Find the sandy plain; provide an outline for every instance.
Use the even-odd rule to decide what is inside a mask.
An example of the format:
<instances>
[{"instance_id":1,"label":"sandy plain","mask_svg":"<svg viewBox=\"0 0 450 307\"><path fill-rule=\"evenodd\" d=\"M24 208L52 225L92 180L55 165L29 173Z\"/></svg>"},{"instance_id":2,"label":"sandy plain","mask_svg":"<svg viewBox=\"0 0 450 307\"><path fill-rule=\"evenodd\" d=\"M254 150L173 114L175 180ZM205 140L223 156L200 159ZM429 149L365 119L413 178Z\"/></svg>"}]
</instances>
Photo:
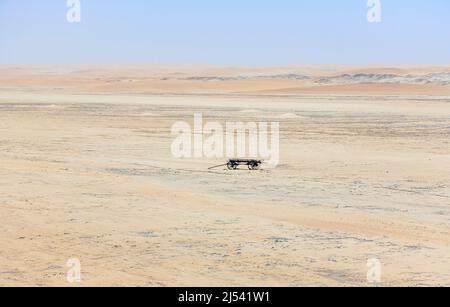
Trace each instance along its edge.
<instances>
[{"instance_id":1,"label":"sandy plain","mask_svg":"<svg viewBox=\"0 0 450 307\"><path fill-rule=\"evenodd\" d=\"M196 67L46 67L2 66L0 72L0 286L73 286L66 281L68 259L79 258L82 266L82 286L373 286L367 280L367 259L376 258L382 262L381 286L450 286L450 87L447 78L449 67L399 67L395 68L341 67L238 68ZM171 125L180 120L191 122L194 112L201 112L207 121L275 121L281 124L281 164L274 170L249 171L207 170L211 166L225 161L205 159L177 160L171 156Z\"/></svg>"}]
</instances>

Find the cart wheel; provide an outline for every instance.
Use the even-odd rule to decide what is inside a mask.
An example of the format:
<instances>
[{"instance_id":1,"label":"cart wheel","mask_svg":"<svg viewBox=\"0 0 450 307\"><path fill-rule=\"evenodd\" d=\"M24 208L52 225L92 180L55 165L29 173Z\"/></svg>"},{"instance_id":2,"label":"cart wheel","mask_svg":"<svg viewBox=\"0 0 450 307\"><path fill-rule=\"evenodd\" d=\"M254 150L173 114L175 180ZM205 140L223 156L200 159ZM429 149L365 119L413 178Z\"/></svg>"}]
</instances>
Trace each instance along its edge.
<instances>
[{"instance_id":1,"label":"cart wheel","mask_svg":"<svg viewBox=\"0 0 450 307\"><path fill-rule=\"evenodd\" d=\"M232 163L233 162L229 162L227 165L227 168L230 170L236 170L238 166L237 165Z\"/></svg>"},{"instance_id":2,"label":"cart wheel","mask_svg":"<svg viewBox=\"0 0 450 307\"><path fill-rule=\"evenodd\" d=\"M254 164L249 164L249 170L259 170L261 165L258 163L252 163Z\"/></svg>"}]
</instances>

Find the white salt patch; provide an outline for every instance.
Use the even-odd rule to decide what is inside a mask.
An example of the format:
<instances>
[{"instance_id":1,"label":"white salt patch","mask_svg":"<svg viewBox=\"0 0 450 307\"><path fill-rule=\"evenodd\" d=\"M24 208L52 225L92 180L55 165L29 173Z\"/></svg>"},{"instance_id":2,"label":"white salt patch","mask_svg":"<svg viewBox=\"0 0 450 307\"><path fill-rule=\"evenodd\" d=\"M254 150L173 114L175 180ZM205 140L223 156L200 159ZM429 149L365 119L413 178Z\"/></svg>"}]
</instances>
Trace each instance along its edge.
<instances>
[{"instance_id":1,"label":"white salt patch","mask_svg":"<svg viewBox=\"0 0 450 307\"><path fill-rule=\"evenodd\" d=\"M278 118L285 119L296 119L301 118L300 116L294 113L287 113L283 114L279 116L278 117Z\"/></svg>"}]
</instances>

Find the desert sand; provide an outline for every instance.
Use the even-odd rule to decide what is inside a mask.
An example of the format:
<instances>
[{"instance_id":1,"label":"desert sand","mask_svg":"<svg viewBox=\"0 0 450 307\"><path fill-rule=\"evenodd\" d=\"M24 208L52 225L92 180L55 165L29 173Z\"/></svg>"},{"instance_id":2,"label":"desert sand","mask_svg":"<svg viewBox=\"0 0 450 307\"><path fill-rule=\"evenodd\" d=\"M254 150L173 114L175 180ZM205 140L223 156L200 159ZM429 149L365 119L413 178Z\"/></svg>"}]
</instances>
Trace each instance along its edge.
<instances>
[{"instance_id":1,"label":"desert sand","mask_svg":"<svg viewBox=\"0 0 450 307\"><path fill-rule=\"evenodd\" d=\"M76 258L82 262L82 286L373 286L367 279L367 260L376 257L382 264L381 286L450 286L450 67L299 67L257 68L166 66L143 65L134 67L22 66L0 66L0 286L75 286L66 281L68 259ZM171 127L176 120L192 121L194 112L201 112L207 121L275 121L281 124L281 164L275 169L229 171L224 168L208 170L210 166L223 163L221 159L178 160L171 156Z\"/></svg>"}]
</instances>

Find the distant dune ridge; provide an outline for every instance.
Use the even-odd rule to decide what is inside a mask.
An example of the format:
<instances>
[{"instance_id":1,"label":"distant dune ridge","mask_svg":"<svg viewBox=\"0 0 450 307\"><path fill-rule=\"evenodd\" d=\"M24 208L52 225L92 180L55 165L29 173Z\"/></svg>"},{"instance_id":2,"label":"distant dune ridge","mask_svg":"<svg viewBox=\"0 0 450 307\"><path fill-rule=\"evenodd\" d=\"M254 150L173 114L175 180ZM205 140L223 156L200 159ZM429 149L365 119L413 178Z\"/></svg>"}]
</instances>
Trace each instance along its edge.
<instances>
[{"instance_id":1,"label":"distant dune ridge","mask_svg":"<svg viewBox=\"0 0 450 307\"><path fill-rule=\"evenodd\" d=\"M187 65L145 65L101 66L97 65L87 66L74 65L54 66L5 66L0 66L0 89L18 89L84 92L158 94L235 94L266 95L333 94L359 95L363 94L380 95L422 95L445 96L450 95L450 66L404 66L382 67L326 66L250 67L199 66Z\"/></svg>"}]
</instances>

